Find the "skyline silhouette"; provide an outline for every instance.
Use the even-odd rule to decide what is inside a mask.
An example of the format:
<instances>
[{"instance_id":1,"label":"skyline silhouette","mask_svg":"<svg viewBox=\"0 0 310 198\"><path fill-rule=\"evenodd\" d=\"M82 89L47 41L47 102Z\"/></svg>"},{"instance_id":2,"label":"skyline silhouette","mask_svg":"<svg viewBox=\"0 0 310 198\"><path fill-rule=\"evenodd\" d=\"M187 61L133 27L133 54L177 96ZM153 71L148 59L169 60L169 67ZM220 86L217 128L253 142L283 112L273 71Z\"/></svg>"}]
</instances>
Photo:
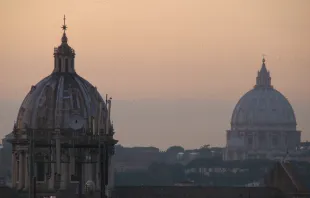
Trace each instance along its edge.
<instances>
[{"instance_id":1,"label":"skyline silhouette","mask_svg":"<svg viewBox=\"0 0 310 198\"><path fill-rule=\"evenodd\" d=\"M114 98L112 114L116 129L116 137L123 145L151 145L163 148L174 145L181 145L187 148L191 148L207 144L224 146L226 129L228 129L233 108L243 94L253 88L257 72L261 65L261 55L266 54L267 69L270 70L274 87L286 96L294 108L297 120L298 129L302 131L302 140L310 139L310 126L308 117L310 113L310 77L310 60L309 56L310 46L310 24L309 1L303 0L293 2L285 0L252 2L242 0L236 1L179 1L171 0L151 2L136 0L128 2L124 0L83 2L63 1L44 2L35 0L31 2L17 1L0 1L0 25L4 27L0 41L0 66L2 70L0 77L0 119L0 135L3 136L11 131L20 104L30 88L53 70L53 48L57 46L61 38L62 16L66 13L68 27L67 34L70 44L76 51L76 71L96 86L102 95L109 94Z\"/></svg>"}]
</instances>

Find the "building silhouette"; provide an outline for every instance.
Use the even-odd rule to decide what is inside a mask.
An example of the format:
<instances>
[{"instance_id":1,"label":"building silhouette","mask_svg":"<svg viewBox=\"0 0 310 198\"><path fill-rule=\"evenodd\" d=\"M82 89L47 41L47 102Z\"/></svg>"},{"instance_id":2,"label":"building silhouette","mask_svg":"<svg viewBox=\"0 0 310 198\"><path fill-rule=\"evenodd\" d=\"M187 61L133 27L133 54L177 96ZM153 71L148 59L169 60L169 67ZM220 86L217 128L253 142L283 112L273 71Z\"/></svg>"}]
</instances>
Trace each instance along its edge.
<instances>
[{"instance_id":1,"label":"building silhouette","mask_svg":"<svg viewBox=\"0 0 310 198\"><path fill-rule=\"evenodd\" d=\"M114 146L117 141L113 139L114 131L112 123L110 119L111 105L111 98L103 99L100 94L94 86L77 74L75 67L75 50L69 46L66 33L67 27L64 17L63 32L60 46L54 49L54 66L52 73L33 86L21 104L15 125L9 140L12 145L12 187L23 193L27 193L31 196L48 196L60 194L67 191L73 192L73 194L83 195L88 193L97 194L101 193L101 197L110 194L106 192L110 178L110 184L113 184L113 169L111 172L111 158L114 153Z\"/></svg>"},{"instance_id":2,"label":"building silhouette","mask_svg":"<svg viewBox=\"0 0 310 198\"><path fill-rule=\"evenodd\" d=\"M231 129L226 132L226 146L223 157L226 160L259 159L269 159L282 158L290 151L294 150L299 145L301 132L295 129L297 124L294 111L288 100L278 91L272 86L270 74L266 67L265 58L263 58L262 66L257 76L254 88L241 97L233 112L231 120Z\"/></svg>"}]
</instances>

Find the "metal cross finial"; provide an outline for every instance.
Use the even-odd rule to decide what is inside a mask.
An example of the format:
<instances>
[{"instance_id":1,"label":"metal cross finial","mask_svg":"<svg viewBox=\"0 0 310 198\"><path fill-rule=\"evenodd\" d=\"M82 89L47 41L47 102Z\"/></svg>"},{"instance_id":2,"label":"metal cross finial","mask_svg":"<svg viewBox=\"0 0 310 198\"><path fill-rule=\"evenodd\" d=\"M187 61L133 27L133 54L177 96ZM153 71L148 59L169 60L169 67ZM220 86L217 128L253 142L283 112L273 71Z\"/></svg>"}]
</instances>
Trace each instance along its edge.
<instances>
[{"instance_id":1,"label":"metal cross finial","mask_svg":"<svg viewBox=\"0 0 310 198\"><path fill-rule=\"evenodd\" d=\"M262 55L263 60L262 58L263 63L265 63L265 56L267 55L263 54Z\"/></svg>"},{"instance_id":2,"label":"metal cross finial","mask_svg":"<svg viewBox=\"0 0 310 198\"><path fill-rule=\"evenodd\" d=\"M65 32L67 28L67 27L65 22L66 18L64 14L64 20L63 18L64 22L64 26L63 24L62 28L64 31Z\"/></svg>"}]
</instances>

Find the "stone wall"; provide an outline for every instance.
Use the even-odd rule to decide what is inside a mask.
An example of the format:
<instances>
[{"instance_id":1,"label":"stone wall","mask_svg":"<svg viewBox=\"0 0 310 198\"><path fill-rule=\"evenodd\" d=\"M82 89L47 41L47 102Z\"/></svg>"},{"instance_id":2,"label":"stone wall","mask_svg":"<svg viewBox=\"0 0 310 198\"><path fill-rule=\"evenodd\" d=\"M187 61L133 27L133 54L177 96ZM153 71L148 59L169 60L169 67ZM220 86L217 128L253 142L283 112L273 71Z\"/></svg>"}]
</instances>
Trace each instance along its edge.
<instances>
[{"instance_id":1,"label":"stone wall","mask_svg":"<svg viewBox=\"0 0 310 198\"><path fill-rule=\"evenodd\" d=\"M0 187L0 197L3 198L26 198L26 197L20 194L17 194L19 193L15 190L9 187Z\"/></svg>"},{"instance_id":2,"label":"stone wall","mask_svg":"<svg viewBox=\"0 0 310 198\"><path fill-rule=\"evenodd\" d=\"M117 187L116 188L112 195L113 198L285 198L285 195L279 190L274 188L264 187L201 187L197 186L183 187L174 186L168 187L131 187Z\"/></svg>"}]
</instances>

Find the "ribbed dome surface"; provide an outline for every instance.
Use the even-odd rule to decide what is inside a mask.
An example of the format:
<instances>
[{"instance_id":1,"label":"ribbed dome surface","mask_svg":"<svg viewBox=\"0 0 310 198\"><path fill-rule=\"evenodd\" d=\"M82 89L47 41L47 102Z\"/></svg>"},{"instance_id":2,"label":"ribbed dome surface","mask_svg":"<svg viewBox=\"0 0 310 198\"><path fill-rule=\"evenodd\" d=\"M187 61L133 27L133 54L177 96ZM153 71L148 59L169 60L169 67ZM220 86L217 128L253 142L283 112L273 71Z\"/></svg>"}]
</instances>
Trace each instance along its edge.
<instances>
[{"instance_id":1,"label":"ribbed dome surface","mask_svg":"<svg viewBox=\"0 0 310 198\"><path fill-rule=\"evenodd\" d=\"M66 31L65 19L64 17L63 34L60 45L54 49L54 68L52 73L34 86L32 86L30 91L27 95L22 103L18 114L16 123L14 127L18 129L28 128L33 129L66 129L81 130L90 129L99 130L104 129L105 121L107 117L107 106L95 87L76 73L74 60L75 58L75 50L69 46Z\"/></svg>"},{"instance_id":2,"label":"ribbed dome surface","mask_svg":"<svg viewBox=\"0 0 310 198\"><path fill-rule=\"evenodd\" d=\"M17 118L16 127L20 129L27 127L36 129L37 128L59 128L63 129L72 127L78 129L90 127L90 117L100 118L101 127L106 113L106 107L102 98L95 87L75 73L57 73L53 73L32 87L22 103ZM102 111L100 113L100 102Z\"/></svg>"},{"instance_id":3,"label":"ribbed dome surface","mask_svg":"<svg viewBox=\"0 0 310 198\"><path fill-rule=\"evenodd\" d=\"M248 92L240 99L235 108L232 115L231 123L232 127L237 126L253 126L257 125L268 126L289 126L296 127L296 121L293 109L288 100L278 91L271 87L267 88L261 87L257 87L252 90Z\"/></svg>"}]
</instances>

